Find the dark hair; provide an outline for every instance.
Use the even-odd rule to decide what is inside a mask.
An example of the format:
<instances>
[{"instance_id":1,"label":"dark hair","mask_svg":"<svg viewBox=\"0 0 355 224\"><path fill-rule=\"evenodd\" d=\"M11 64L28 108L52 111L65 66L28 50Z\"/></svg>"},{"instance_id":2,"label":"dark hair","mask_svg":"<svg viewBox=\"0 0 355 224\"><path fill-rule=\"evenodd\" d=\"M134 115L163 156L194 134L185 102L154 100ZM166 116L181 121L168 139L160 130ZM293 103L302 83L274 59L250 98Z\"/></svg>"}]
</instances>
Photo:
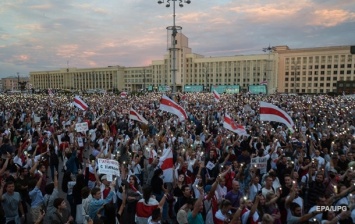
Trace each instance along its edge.
<instances>
[{"instance_id":1,"label":"dark hair","mask_svg":"<svg viewBox=\"0 0 355 224\"><path fill-rule=\"evenodd\" d=\"M54 198L53 206L58 209L59 205L65 200L62 198L56 198L55 200Z\"/></svg>"},{"instance_id":2,"label":"dark hair","mask_svg":"<svg viewBox=\"0 0 355 224\"><path fill-rule=\"evenodd\" d=\"M90 193L90 189L87 187L85 187L81 189L81 195L82 199L86 199L89 195Z\"/></svg>"},{"instance_id":3,"label":"dark hair","mask_svg":"<svg viewBox=\"0 0 355 224\"><path fill-rule=\"evenodd\" d=\"M68 192L68 181L69 183L72 179L71 178L71 173L72 172L68 171L64 173L62 180L62 191L66 193Z\"/></svg>"},{"instance_id":4,"label":"dark hair","mask_svg":"<svg viewBox=\"0 0 355 224\"><path fill-rule=\"evenodd\" d=\"M298 203L292 202L290 205L291 212L293 213L296 208L301 207Z\"/></svg>"},{"instance_id":5,"label":"dark hair","mask_svg":"<svg viewBox=\"0 0 355 224\"><path fill-rule=\"evenodd\" d=\"M116 216L115 207L112 203L108 203L104 205L104 210L105 218L104 222L105 224L109 224L116 223Z\"/></svg>"},{"instance_id":6,"label":"dark hair","mask_svg":"<svg viewBox=\"0 0 355 224\"><path fill-rule=\"evenodd\" d=\"M152 188L149 186L145 186L143 189L143 198L145 203L148 204L149 202L149 200L151 196L152 192Z\"/></svg>"},{"instance_id":7,"label":"dark hair","mask_svg":"<svg viewBox=\"0 0 355 224\"><path fill-rule=\"evenodd\" d=\"M229 200L225 199L221 201L220 203L220 207L222 210L223 207L232 205L232 204Z\"/></svg>"},{"instance_id":8,"label":"dark hair","mask_svg":"<svg viewBox=\"0 0 355 224\"><path fill-rule=\"evenodd\" d=\"M158 176L163 173L163 170L159 168L154 171L154 175L152 176Z\"/></svg>"},{"instance_id":9,"label":"dark hair","mask_svg":"<svg viewBox=\"0 0 355 224\"><path fill-rule=\"evenodd\" d=\"M96 193L101 191L100 188L95 187L95 189L94 187L91 191L92 196L94 196Z\"/></svg>"},{"instance_id":10,"label":"dark hair","mask_svg":"<svg viewBox=\"0 0 355 224\"><path fill-rule=\"evenodd\" d=\"M133 178L134 180L134 186L137 190L139 188L138 179L135 175L132 175L128 178Z\"/></svg>"},{"instance_id":11,"label":"dark hair","mask_svg":"<svg viewBox=\"0 0 355 224\"><path fill-rule=\"evenodd\" d=\"M161 214L161 211L159 207L155 209L154 209L152 213L152 220L155 220L159 218Z\"/></svg>"},{"instance_id":12,"label":"dark hair","mask_svg":"<svg viewBox=\"0 0 355 224\"><path fill-rule=\"evenodd\" d=\"M49 183L51 184L47 184L45 187L45 193L49 195L51 195L53 193L54 187L54 183Z\"/></svg>"}]
</instances>

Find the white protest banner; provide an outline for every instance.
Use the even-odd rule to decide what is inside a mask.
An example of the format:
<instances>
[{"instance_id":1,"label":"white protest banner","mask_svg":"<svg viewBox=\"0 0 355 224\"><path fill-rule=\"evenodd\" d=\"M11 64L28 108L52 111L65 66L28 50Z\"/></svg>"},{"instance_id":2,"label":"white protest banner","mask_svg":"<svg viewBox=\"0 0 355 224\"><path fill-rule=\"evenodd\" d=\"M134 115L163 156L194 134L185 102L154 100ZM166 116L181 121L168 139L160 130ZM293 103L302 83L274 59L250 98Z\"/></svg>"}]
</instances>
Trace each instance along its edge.
<instances>
[{"instance_id":1,"label":"white protest banner","mask_svg":"<svg viewBox=\"0 0 355 224\"><path fill-rule=\"evenodd\" d=\"M88 124L87 122L83 122L81 123L77 123L75 126L75 130L78 132L86 132L88 129Z\"/></svg>"},{"instance_id":2,"label":"white protest banner","mask_svg":"<svg viewBox=\"0 0 355 224\"><path fill-rule=\"evenodd\" d=\"M263 174L265 174L267 169L267 157L256 157L251 159L251 166L253 167L257 167L255 168L260 169L260 173Z\"/></svg>"},{"instance_id":3,"label":"white protest banner","mask_svg":"<svg viewBox=\"0 0 355 224\"><path fill-rule=\"evenodd\" d=\"M37 117L35 114L34 118L34 122L37 123L41 122L40 121L40 117Z\"/></svg>"},{"instance_id":4,"label":"white protest banner","mask_svg":"<svg viewBox=\"0 0 355 224\"><path fill-rule=\"evenodd\" d=\"M120 176L119 169L119 165L118 161L114 160L102 159L98 159L98 166L99 170L98 173L100 174L104 174L114 176L112 175L119 176Z\"/></svg>"},{"instance_id":5,"label":"white protest banner","mask_svg":"<svg viewBox=\"0 0 355 224\"><path fill-rule=\"evenodd\" d=\"M77 140L79 148L80 147L84 147L84 143L82 137L78 137Z\"/></svg>"},{"instance_id":6,"label":"white protest banner","mask_svg":"<svg viewBox=\"0 0 355 224\"><path fill-rule=\"evenodd\" d=\"M206 166L206 169L207 167L210 171L211 170L216 166L210 161L209 161Z\"/></svg>"}]
</instances>

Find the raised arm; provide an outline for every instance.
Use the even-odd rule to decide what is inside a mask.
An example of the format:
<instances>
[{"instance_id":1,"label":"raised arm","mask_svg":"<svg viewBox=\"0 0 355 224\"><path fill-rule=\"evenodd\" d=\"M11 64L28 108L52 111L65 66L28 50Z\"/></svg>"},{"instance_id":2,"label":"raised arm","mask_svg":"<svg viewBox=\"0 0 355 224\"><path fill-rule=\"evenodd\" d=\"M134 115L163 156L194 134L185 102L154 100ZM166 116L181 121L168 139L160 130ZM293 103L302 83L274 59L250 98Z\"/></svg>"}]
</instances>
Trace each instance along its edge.
<instances>
[{"instance_id":1,"label":"raised arm","mask_svg":"<svg viewBox=\"0 0 355 224\"><path fill-rule=\"evenodd\" d=\"M3 165L3 166L0 171L0 175L2 175L5 171L8 165L9 161L11 157L11 154L7 153L7 157L4 164Z\"/></svg>"},{"instance_id":2,"label":"raised arm","mask_svg":"<svg viewBox=\"0 0 355 224\"><path fill-rule=\"evenodd\" d=\"M204 196L204 192L202 188L198 188L199 192L200 190L200 195L196 202L195 201L194 207L192 212L192 216L194 219L197 215L199 213L202 202Z\"/></svg>"}]
</instances>

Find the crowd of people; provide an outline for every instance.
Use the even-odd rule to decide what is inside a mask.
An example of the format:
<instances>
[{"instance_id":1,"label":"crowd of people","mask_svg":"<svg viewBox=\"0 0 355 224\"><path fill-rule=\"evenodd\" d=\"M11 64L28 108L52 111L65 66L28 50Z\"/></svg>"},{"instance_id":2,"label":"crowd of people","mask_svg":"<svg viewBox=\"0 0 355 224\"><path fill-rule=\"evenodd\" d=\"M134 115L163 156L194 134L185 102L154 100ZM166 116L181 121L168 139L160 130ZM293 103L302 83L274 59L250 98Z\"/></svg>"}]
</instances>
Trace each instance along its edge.
<instances>
[{"instance_id":1,"label":"crowd of people","mask_svg":"<svg viewBox=\"0 0 355 224\"><path fill-rule=\"evenodd\" d=\"M40 94L0 95L0 177L1 181L0 194L1 206L0 223L37 223L69 224L104 223L142 224L151 223L207 224L302 223L355 223L355 100L345 97L281 95L222 94L218 103L211 93L179 93L169 96L186 110L188 118L183 121L173 114L158 109L162 93L152 92L140 96L92 95L82 95L81 99L89 106L87 110L76 108L73 103L74 96ZM283 123L259 121L259 101L272 103L288 113L295 125L292 131ZM115 160L119 162L119 173L115 176L99 172L98 159ZM245 127L247 134L239 135L224 128L223 124L226 113L237 123ZM172 150L172 169L173 181L166 181L162 158L165 150ZM149 124L128 119L131 107L143 116ZM87 122L88 130L77 132L76 124ZM254 161L267 161L261 165Z\"/></svg>"}]
</instances>

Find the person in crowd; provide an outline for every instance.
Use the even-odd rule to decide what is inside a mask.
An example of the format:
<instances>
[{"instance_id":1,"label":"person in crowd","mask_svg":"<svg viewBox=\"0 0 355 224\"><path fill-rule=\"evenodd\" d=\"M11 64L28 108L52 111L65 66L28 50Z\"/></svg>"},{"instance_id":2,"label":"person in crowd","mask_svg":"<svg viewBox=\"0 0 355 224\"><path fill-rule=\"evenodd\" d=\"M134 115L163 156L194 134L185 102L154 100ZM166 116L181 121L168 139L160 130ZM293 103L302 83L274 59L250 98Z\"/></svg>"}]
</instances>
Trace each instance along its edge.
<instances>
[{"instance_id":1,"label":"person in crowd","mask_svg":"<svg viewBox=\"0 0 355 224\"><path fill-rule=\"evenodd\" d=\"M0 193L0 200L3 206L4 211L5 213L6 223L8 223L12 222L18 224L25 220L25 215L22 203L21 202L21 198L19 193L15 191L15 184L13 181L9 181L5 182L5 180L1 180ZM6 193L3 194L4 186L6 189Z\"/></svg>"},{"instance_id":2,"label":"person in crowd","mask_svg":"<svg viewBox=\"0 0 355 224\"><path fill-rule=\"evenodd\" d=\"M54 200L59 197L58 178L58 173L56 170L56 173L54 175L54 183L47 184L46 188L45 189L46 194L45 194L43 199L44 203L44 212L49 215L44 217L44 221L45 223L49 223L52 221L48 218L50 218L50 214L53 214L56 210L56 208L54 206Z\"/></svg>"},{"instance_id":3,"label":"person in crowd","mask_svg":"<svg viewBox=\"0 0 355 224\"><path fill-rule=\"evenodd\" d=\"M56 210L51 216L50 221L51 219L51 223L56 224L64 224L62 223L68 224L72 224L74 223L74 219L70 214L69 209L68 211L67 205L64 199L62 198L56 198L53 203Z\"/></svg>"}]
</instances>

